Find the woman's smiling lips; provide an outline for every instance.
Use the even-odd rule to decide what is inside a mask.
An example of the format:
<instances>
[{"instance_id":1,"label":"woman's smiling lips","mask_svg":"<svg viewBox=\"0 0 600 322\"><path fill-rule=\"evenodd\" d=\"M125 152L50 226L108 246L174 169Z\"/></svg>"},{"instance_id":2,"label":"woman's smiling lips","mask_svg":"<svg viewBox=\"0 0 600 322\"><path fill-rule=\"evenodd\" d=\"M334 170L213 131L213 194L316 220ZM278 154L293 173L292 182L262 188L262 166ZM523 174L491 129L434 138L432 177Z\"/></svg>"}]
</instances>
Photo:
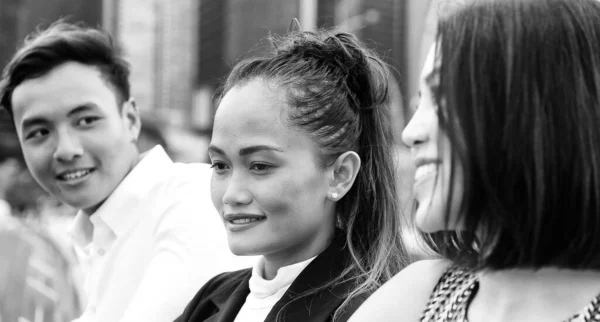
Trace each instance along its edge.
<instances>
[{"instance_id":1,"label":"woman's smiling lips","mask_svg":"<svg viewBox=\"0 0 600 322\"><path fill-rule=\"evenodd\" d=\"M248 229L262 222L267 218L263 215L249 214L239 213L237 214L227 214L223 215L224 221L225 219L226 226L229 231L239 231L243 230Z\"/></svg>"},{"instance_id":2,"label":"woman's smiling lips","mask_svg":"<svg viewBox=\"0 0 600 322\"><path fill-rule=\"evenodd\" d=\"M441 163L441 160L433 158L417 158L415 161L416 168L414 176L415 184L416 185L420 184L423 181L433 176L437 176L438 170Z\"/></svg>"}]
</instances>

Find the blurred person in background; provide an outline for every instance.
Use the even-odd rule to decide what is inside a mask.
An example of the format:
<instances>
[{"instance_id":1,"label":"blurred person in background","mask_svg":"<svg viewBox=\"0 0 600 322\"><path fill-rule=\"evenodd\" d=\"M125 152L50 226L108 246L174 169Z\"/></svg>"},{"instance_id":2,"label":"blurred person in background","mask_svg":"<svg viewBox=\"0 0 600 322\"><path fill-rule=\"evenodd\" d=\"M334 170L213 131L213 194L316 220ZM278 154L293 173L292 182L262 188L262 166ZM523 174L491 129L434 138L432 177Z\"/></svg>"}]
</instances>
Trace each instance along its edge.
<instances>
[{"instance_id":1,"label":"blurred person in background","mask_svg":"<svg viewBox=\"0 0 600 322\"><path fill-rule=\"evenodd\" d=\"M0 286L0 321L20 321L65 322L77 317L81 311L80 295L71 256L48 234L37 223L41 210L40 201L48 196L31 177L24 164L12 157L0 162Z\"/></svg>"},{"instance_id":2,"label":"blurred person in background","mask_svg":"<svg viewBox=\"0 0 600 322\"><path fill-rule=\"evenodd\" d=\"M45 30L40 30L30 35L5 68L0 86L0 102L13 119L26 163L35 180L47 191L61 201L79 210L73 222L71 234L84 271L86 304L80 321L168 321L174 319L204 282L219 271L230 269L227 255L233 256L227 248L224 233L220 235L220 222L210 201L209 186L211 170L208 164L174 164L160 145L140 155L137 145L141 124L135 101L130 97L129 66L109 35L103 31L59 21Z\"/></svg>"},{"instance_id":3,"label":"blurred person in background","mask_svg":"<svg viewBox=\"0 0 600 322\"><path fill-rule=\"evenodd\" d=\"M0 219L12 216L11 215L11 208L10 204L6 201L6 197L7 193L10 189L11 184L14 177L18 172L18 161L13 158L7 157L1 154L0 165ZM3 150L7 147L2 147Z\"/></svg>"},{"instance_id":4,"label":"blurred person in background","mask_svg":"<svg viewBox=\"0 0 600 322\"><path fill-rule=\"evenodd\" d=\"M4 218L9 216L11 215L11 211L10 204L3 199L0 199L0 218Z\"/></svg>"}]
</instances>

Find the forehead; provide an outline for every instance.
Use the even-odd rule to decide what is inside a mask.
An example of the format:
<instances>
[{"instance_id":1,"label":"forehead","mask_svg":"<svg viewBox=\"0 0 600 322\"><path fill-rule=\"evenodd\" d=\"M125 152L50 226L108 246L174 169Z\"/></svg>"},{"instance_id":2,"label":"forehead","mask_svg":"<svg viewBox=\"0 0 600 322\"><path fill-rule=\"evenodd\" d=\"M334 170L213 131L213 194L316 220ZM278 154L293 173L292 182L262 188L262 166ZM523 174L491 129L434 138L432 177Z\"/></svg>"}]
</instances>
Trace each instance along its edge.
<instances>
[{"instance_id":1,"label":"forehead","mask_svg":"<svg viewBox=\"0 0 600 322\"><path fill-rule=\"evenodd\" d=\"M74 108L83 103L94 103L99 106L104 106L113 102L116 106L116 100L113 92L103 78L99 70L95 67L73 62L68 62L58 66L42 76L24 81L15 88L12 95L12 103L15 120L24 118L33 114L59 113L65 109Z\"/></svg>"},{"instance_id":2,"label":"forehead","mask_svg":"<svg viewBox=\"0 0 600 322\"><path fill-rule=\"evenodd\" d=\"M277 92L261 80L255 80L238 87L234 87L223 97L215 116L215 130L231 128L242 128L246 130L260 129L261 130L282 125L281 118L286 104Z\"/></svg>"},{"instance_id":3,"label":"forehead","mask_svg":"<svg viewBox=\"0 0 600 322\"><path fill-rule=\"evenodd\" d=\"M213 136L213 143L219 145L220 140L231 140L240 145L263 144L274 144L286 148L299 144L303 145L312 141L306 133L290 126L284 121L289 107L285 101L284 92L273 87L261 80L254 80L241 86L232 88L223 98L216 113L215 118Z\"/></svg>"}]
</instances>

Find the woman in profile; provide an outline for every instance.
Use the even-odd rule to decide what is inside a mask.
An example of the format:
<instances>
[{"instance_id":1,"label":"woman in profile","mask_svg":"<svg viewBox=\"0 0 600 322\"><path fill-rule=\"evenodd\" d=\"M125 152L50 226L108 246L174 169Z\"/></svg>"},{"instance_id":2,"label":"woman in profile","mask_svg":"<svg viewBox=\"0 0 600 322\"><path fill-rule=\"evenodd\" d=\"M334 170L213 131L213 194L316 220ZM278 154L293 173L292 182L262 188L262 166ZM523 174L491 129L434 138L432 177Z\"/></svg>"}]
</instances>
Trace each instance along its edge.
<instances>
[{"instance_id":1,"label":"woman in profile","mask_svg":"<svg viewBox=\"0 0 600 322\"><path fill-rule=\"evenodd\" d=\"M422 71L419 106L403 133L403 139L410 148L416 165L414 193L417 202L415 222L422 231L436 235L429 240L445 259L418 262L408 267L377 291L356 313L350 321L600 321L600 0L487 0L472 1L454 8L441 18L436 42Z\"/></svg>"},{"instance_id":2,"label":"woman in profile","mask_svg":"<svg viewBox=\"0 0 600 322\"><path fill-rule=\"evenodd\" d=\"M271 55L244 61L236 65L226 81L223 95L216 113L209 154L214 170L211 186L213 203L221 215L227 232L230 249L237 255L261 255L254 268L217 275L200 290L177 321L346 321L367 296L401 269L406 264L405 251L400 239L395 171L393 160L393 133L390 122L388 100L388 69L384 63L350 34L342 33L296 31L275 40Z\"/></svg>"}]
</instances>

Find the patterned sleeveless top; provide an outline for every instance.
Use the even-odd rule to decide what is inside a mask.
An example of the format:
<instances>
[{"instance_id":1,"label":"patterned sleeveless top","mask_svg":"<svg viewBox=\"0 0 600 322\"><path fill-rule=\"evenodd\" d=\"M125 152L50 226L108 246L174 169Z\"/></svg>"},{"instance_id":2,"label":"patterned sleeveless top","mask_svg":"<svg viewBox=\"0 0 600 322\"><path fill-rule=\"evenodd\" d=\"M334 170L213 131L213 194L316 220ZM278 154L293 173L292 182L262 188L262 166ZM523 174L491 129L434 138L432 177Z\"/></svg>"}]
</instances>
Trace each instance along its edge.
<instances>
[{"instance_id":1,"label":"patterned sleeveless top","mask_svg":"<svg viewBox=\"0 0 600 322\"><path fill-rule=\"evenodd\" d=\"M477 292L479 283L475 275L471 272L462 268L456 267L450 267L442 276L433 291L427 304L426 309L420 319L421 322L468 322L467 317L467 310L472 299ZM600 294L578 313L563 322L600 322Z\"/></svg>"}]
</instances>

